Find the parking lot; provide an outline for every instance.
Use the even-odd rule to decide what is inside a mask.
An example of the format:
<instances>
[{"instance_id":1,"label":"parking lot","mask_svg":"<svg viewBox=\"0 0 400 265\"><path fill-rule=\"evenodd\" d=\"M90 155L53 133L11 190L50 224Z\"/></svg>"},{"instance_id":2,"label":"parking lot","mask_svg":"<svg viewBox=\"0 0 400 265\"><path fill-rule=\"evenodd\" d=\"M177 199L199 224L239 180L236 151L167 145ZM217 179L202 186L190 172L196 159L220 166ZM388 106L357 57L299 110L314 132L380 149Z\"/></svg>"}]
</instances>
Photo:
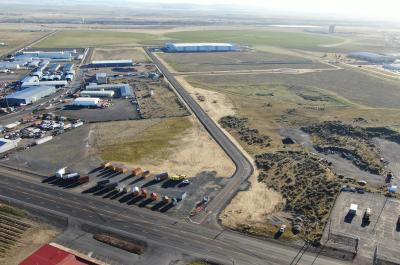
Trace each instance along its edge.
<instances>
[{"instance_id":1,"label":"parking lot","mask_svg":"<svg viewBox=\"0 0 400 265\"><path fill-rule=\"evenodd\" d=\"M400 212L400 201L396 199L386 197L379 194L366 193L362 194L350 192L341 192L332 211L329 229L326 229L324 237L327 237L327 233L338 234L344 234L360 238L359 239L358 255L372 257L376 246L383 248L390 252L393 251L393 255L398 251L398 247L400 243L400 228L397 222ZM349 214L350 204L357 204L358 207L356 215ZM371 208L370 222L363 218L366 208Z\"/></svg>"}]
</instances>

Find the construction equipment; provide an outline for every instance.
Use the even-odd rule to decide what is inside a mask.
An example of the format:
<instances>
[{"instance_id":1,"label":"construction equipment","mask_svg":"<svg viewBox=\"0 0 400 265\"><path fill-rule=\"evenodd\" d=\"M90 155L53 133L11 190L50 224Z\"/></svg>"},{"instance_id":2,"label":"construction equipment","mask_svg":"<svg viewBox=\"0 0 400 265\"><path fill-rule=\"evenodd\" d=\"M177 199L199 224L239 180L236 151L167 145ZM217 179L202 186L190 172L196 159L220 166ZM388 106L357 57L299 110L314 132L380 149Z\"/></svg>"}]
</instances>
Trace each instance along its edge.
<instances>
[{"instance_id":1,"label":"construction equipment","mask_svg":"<svg viewBox=\"0 0 400 265\"><path fill-rule=\"evenodd\" d=\"M177 175L173 175L169 176L169 180L176 181L181 181L186 179L186 175L182 175L178 174Z\"/></svg>"}]
</instances>

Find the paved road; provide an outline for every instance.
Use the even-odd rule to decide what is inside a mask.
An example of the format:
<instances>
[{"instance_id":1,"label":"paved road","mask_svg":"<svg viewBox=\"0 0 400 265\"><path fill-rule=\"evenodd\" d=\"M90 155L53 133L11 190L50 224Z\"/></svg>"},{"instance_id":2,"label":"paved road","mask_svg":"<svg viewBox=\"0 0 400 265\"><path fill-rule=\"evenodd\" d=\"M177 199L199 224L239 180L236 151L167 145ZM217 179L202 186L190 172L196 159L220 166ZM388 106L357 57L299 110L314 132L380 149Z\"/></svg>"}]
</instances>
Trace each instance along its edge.
<instances>
[{"instance_id":1,"label":"paved road","mask_svg":"<svg viewBox=\"0 0 400 265\"><path fill-rule=\"evenodd\" d=\"M66 191L48 184L43 184L34 179L27 179L16 173L10 173L1 168L0 179L0 200L4 203L10 202L16 203L12 200L17 200L32 208L39 207L46 211L51 211L63 214L83 223L87 222L117 230L132 237L141 237L153 244L158 244L170 247L190 255L206 257L221 263L247 264L274 264L278 265L290 264L298 252L296 249L269 241L264 241L233 232L196 225L185 221L180 221L157 212L135 206L128 207L117 202L100 198L87 194L78 194ZM301 261L295 264L317 264L321 265L348 264L344 262L321 256L313 262L316 254L307 253L302 256Z\"/></svg>"},{"instance_id":2,"label":"paved road","mask_svg":"<svg viewBox=\"0 0 400 265\"><path fill-rule=\"evenodd\" d=\"M236 193L243 181L247 180L249 176L253 173L253 166L238 148L224 133L205 112L195 100L190 95L160 61L148 48L144 48L149 57L150 57L158 68L163 74L190 108L210 134L232 160L236 166L236 170L235 172L229 181L222 189L215 198L213 198L207 207L208 213L212 213L213 220L215 220L217 216L216 215L226 206Z\"/></svg>"}]
</instances>

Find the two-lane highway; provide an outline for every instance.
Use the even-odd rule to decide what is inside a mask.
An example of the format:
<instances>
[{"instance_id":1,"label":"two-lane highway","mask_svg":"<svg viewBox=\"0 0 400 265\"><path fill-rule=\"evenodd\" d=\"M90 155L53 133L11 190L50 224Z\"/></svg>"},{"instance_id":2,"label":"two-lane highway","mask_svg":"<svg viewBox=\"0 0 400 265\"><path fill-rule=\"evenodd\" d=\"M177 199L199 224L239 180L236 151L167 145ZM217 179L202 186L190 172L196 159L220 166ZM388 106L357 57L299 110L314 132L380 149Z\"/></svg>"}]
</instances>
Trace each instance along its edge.
<instances>
[{"instance_id":1,"label":"two-lane highway","mask_svg":"<svg viewBox=\"0 0 400 265\"><path fill-rule=\"evenodd\" d=\"M236 166L236 170L230 180L207 206L207 210L216 214L223 210L226 205L233 198L243 181L247 180L254 170L252 165L235 144L230 140L201 107L190 95L161 62L148 48L144 48L149 57L151 58L160 71L170 83L179 95L191 109L209 133L225 152L232 160Z\"/></svg>"}]
</instances>

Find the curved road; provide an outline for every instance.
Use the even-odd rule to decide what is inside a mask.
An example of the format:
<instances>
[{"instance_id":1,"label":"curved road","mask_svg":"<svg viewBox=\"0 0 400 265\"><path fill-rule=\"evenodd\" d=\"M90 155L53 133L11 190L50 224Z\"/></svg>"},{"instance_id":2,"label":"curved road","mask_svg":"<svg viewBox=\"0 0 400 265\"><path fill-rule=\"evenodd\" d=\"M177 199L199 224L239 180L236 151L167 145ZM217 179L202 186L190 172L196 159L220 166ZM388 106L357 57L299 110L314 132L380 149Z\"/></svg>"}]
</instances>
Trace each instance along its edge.
<instances>
[{"instance_id":1,"label":"curved road","mask_svg":"<svg viewBox=\"0 0 400 265\"><path fill-rule=\"evenodd\" d=\"M235 172L229 181L215 197L210 202L207 207L207 211L210 213L218 214L226 205L232 199L242 182L248 179L248 178L253 172L253 167L249 160L248 160L238 148L223 132L200 106L190 95L160 61L148 48L144 48L149 57L150 57L161 72L175 89L176 91L190 108L210 134L232 160L236 166L236 170Z\"/></svg>"}]
</instances>

